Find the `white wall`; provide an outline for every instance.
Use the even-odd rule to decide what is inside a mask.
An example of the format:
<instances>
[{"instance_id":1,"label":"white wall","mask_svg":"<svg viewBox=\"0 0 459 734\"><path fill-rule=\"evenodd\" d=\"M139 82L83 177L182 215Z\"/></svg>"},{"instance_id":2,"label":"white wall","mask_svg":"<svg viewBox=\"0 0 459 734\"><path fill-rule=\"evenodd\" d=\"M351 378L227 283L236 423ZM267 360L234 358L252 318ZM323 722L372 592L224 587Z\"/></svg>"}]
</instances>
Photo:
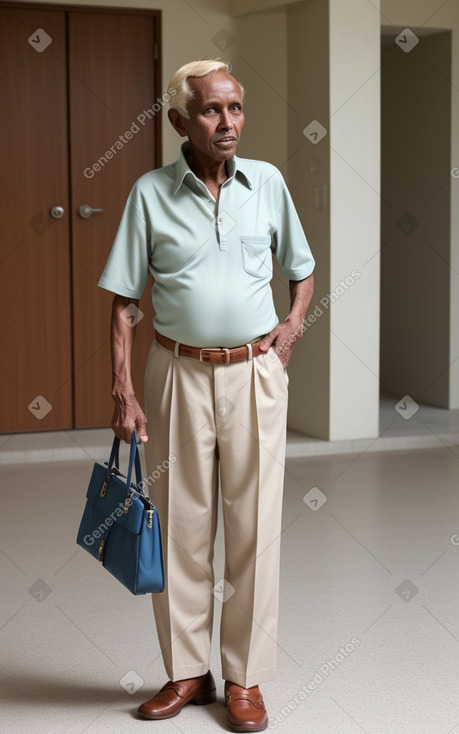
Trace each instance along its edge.
<instances>
[{"instance_id":1,"label":"white wall","mask_svg":"<svg viewBox=\"0 0 459 734\"><path fill-rule=\"evenodd\" d=\"M382 214L381 281L381 381L384 389L400 397L408 394L418 402L447 407L449 398L449 375L444 366L449 364L450 251L450 194L451 86L448 81L451 65L451 32L421 36L421 43L406 54L395 44L392 31L385 39L382 52ZM397 224L406 211L412 217L413 227L400 228ZM418 35L424 31L416 29Z\"/></svg>"},{"instance_id":2,"label":"white wall","mask_svg":"<svg viewBox=\"0 0 459 734\"><path fill-rule=\"evenodd\" d=\"M245 16L249 14L255 14L265 12L270 9L292 6L296 4L303 4L314 0L231 0L231 11L234 16Z\"/></svg>"},{"instance_id":3,"label":"white wall","mask_svg":"<svg viewBox=\"0 0 459 734\"><path fill-rule=\"evenodd\" d=\"M410 26L444 30L452 29L452 65L451 88L451 128L452 132L451 147L450 169L459 168L459 137L457 133L459 126L459 4L454 0L442 4L436 0L406 0L402 3L398 0L381 0L382 21L384 25L394 25L394 36L400 30ZM443 366L448 375L449 387L449 395L448 408L459 408L459 179L453 179L451 183L451 242L449 258L450 266L450 278L449 331L450 343L448 363ZM419 51L422 52L422 38L419 45Z\"/></svg>"},{"instance_id":4,"label":"white wall","mask_svg":"<svg viewBox=\"0 0 459 734\"><path fill-rule=\"evenodd\" d=\"M287 157L287 115L288 111L287 90L287 73L286 12L282 10L233 19L232 34L235 40L229 54L233 69L233 73L246 87L245 112L246 120L244 130L238 150L238 156L269 161L281 169L285 168Z\"/></svg>"}]
</instances>

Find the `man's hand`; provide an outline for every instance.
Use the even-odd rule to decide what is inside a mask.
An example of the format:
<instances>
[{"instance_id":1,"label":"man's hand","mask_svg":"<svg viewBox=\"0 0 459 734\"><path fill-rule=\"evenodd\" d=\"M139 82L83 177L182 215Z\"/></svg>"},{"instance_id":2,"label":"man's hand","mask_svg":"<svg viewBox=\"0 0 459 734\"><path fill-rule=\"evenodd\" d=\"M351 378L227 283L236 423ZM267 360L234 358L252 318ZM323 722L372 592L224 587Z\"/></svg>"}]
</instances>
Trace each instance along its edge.
<instances>
[{"instance_id":1,"label":"man's hand","mask_svg":"<svg viewBox=\"0 0 459 734\"><path fill-rule=\"evenodd\" d=\"M116 436L130 444L133 431L136 430L141 442L149 441L146 428L146 418L134 394L128 396L117 394L113 395L115 402L115 407L111 423L112 428Z\"/></svg>"},{"instance_id":2,"label":"man's hand","mask_svg":"<svg viewBox=\"0 0 459 734\"><path fill-rule=\"evenodd\" d=\"M287 319L286 321L277 325L260 343L260 347L263 352L267 352L271 346L275 351L285 370L288 365L295 345L297 341L303 334L303 321L295 325Z\"/></svg>"},{"instance_id":3,"label":"man's hand","mask_svg":"<svg viewBox=\"0 0 459 734\"><path fill-rule=\"evenodd\" d=\"M314 291L314 277L312 273L306 278L300 281L289 281L290 293L291 309L289 314L283 323L279 323L260 343L262 352L267 352L272 345L285 370L288 365L296 342L302 337L304 330L304 319Z\"/></svg>"}]
</instances>

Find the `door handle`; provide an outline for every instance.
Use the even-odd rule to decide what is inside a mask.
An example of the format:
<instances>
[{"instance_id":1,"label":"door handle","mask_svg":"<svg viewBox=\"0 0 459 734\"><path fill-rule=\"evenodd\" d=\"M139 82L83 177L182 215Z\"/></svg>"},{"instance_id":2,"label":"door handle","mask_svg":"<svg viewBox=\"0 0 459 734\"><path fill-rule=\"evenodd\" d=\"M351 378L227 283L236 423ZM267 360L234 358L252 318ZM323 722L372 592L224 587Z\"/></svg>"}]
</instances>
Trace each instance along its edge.
<instances>
[{"instance_id":1,"label":"door handle","mask_svg":"<svg viewBox=\"0 0 459 734\"><path fill-rule=\"evenodd\" d=\"M61 219L64 215L64 208L61 206L56 205L51 208L49 213L53 218L57 219Z\"/></svg>"},{"instance_id":2,"label":"door handle","mask_svg":"<svg viewBox=\"0 0 459 734\"><path fill-rule=\"evenodd\" d=\"M93 213L98 213L103 212L103 208L94 208L87 204L81 204L78 210L79 214L82 218L87 219L91 217Z\"/></svg>"}]
</instances>

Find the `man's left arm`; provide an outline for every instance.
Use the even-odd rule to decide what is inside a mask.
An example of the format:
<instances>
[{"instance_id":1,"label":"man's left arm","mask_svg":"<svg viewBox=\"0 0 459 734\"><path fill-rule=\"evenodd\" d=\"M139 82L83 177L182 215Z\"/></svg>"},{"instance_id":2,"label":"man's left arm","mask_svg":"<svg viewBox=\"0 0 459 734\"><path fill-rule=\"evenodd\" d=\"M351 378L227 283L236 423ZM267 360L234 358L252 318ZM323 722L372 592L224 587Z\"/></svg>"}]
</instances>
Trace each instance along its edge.
<instances>
[{"instance_id":1,"label":"man's left arm","mask_svg":"<svg viewBox=\"0 0 459 734\"><path fill-rule=\"evenodd\" d=\"M290 296L290 311L284 322L277 324L275 328L261 341L260 345L262 352L267 352L271 346L277 354L284 368L288 366L295 344L302 337L304 329L304 322L306 315L314 290L314 276L312 272L307 278L297 281L289 280Z\"/></svg>"}]
</instances>

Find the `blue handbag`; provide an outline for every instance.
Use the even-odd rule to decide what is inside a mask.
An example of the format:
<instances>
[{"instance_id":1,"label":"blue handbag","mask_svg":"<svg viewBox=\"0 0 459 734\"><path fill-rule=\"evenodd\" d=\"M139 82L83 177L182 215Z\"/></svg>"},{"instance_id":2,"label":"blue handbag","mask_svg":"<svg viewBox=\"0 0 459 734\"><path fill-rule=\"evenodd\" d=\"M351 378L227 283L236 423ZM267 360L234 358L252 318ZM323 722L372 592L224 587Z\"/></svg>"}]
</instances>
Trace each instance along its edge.
<instances>
[{"instance_id":1,"label":"blue handbag","mask_svg":"<svg viewBox=\"0 0 459 734\"><path fill-rule=\"evenodd\" d=\"M140 459L134 431L131 441L128 472L126 477L119 471L119 453L120 439L115 436L108 464L103 465L95 463L86 496L86 503L77 536L77 543L95 558L133 594L141 594L164 591L164 579L160 525L157 511L150 498L143 492ZM136 483L131 482L134 466L136 475Z\"/></svg>"}]
</instances>

